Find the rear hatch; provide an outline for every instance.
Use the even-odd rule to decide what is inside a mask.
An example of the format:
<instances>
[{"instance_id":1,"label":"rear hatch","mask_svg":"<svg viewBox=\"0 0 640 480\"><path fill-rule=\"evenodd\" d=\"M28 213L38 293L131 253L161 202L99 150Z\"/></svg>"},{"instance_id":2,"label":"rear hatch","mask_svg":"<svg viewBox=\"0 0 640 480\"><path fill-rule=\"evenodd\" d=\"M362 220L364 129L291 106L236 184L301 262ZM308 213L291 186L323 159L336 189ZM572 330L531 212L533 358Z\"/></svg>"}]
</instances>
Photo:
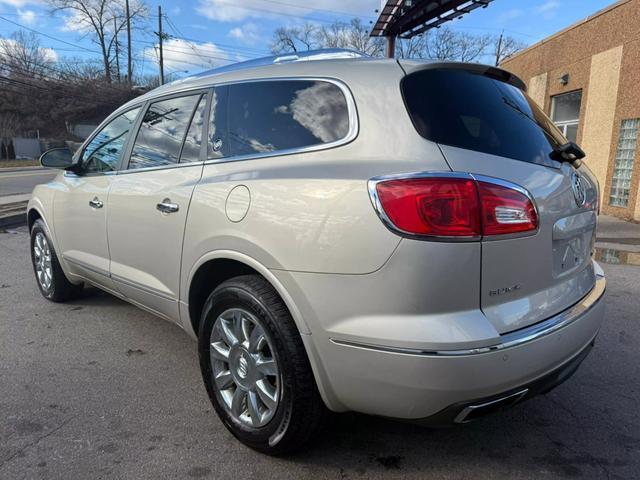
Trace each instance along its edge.
<instances>
[{"instance_id":1,"label":"rear hatch","mask_svg":"<svg viewBox=\"0 0 640 480\"><path fill-rule=\"evenodd\" d=\"M483 312L500 333L507 333L547 319L576 303L592 289L596 281L591 257L594 245L598 194L597 182L584 163L552 160L559 157L552 152L567 141L549 119L525 93L519 80L504 71L489 67L454 64L421 64L407 63L402 65L409 74L402 80L402 92L408 110L416 129L421 136L438 144L452 170L502 179L525 188L534 200L539 220L538 230L524 235L509 235L482 239L482 260L480 302Z\"/></svg>"}]
</instances>

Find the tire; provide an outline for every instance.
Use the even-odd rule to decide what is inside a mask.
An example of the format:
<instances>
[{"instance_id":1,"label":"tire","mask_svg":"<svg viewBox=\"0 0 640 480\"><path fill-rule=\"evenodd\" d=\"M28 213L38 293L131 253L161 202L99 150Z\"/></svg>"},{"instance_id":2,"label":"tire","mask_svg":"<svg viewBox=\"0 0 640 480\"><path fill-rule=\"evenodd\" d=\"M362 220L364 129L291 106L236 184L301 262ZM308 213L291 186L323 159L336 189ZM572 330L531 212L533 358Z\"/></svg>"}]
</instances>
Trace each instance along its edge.
<instances>
[{"instance_id":1,"label":"tire","mask_svg":"<svg viewBox=\"0 0 640 480\"><path fill-rule=\"evenodd\" d=\"M83 284L75 285L68 280L61 267L49 235L48 234L44 223L41 219L37 219L34 223L31 229L30 250L33 268L37 284L43 296L47 299L53 302L62 302L78 297L83 288ZM46 272L44 277L42 271Z\"/></svg>"},{"instance_id":2,"label":"tire","mask_svg":"<svg viewBox=\"0 0 640 480\"><path fill-rule=\"evenodd\" d=\"M317 389L311 367L298 330L285 304L270 284L259 275L244 275L225 281L211 293L204 306L199 327L199 353L202 376L210 399L218 415L227 429L240 441L251 448L270 455L284 455L302 447L318 433L326 409ZM236 344L225 350L233 341L236 336ZM270 359L275 360L275 366L270 364ZM276 406L272 406L274 397L277 401ZM247 368L243 369L243 358ZM218 376L219 381L214 380L214 375ZM234 401L244 396L244 400Z\"/></svg>"}]
</instances>

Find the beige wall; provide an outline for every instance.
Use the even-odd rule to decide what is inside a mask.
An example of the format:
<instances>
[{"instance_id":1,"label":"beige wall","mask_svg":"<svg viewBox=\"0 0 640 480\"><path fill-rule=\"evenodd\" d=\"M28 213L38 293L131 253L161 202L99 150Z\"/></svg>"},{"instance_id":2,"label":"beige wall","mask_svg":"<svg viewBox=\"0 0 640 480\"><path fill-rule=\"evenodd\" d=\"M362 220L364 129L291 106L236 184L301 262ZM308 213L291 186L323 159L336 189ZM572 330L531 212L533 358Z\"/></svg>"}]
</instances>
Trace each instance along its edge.
<instances>
[{"instance_id":1,"label":"beige wall","mask_svg":"<svg viewBox=\"0 0 640 480\"><path fill-rule=\"evenodd\" d=\"M541 108L545 109L545 103L547 84L547 79L548 75L546 72L530 79L528 86L528 94Z\"/></svg>"},{"instance_id":2,"label":"beige wall","mask_svg":"<svg viewBox=\"0 0 640 480\"><path fill-rule=\"evenodd\" d=\"M622 58L623 47L619 46L593 56L591 62L588 93L586 101L582 133L582 146L587 156L586 160L589 167L595 174L601 186L605 186L607 182L607 176L611 151L617 100ZM601 188L601 205L605 192L605 188Z\"/></svg>"}]
</instances>

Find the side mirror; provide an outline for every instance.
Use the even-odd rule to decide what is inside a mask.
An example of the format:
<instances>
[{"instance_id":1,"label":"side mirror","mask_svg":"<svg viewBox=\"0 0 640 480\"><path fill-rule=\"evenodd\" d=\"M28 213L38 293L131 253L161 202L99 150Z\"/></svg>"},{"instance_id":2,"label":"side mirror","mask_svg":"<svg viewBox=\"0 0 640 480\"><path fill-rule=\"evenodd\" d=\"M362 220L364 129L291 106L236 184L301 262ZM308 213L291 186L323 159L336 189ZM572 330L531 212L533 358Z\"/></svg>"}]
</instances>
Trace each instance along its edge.
<instances>
[{"instance_id":1,"label":"side mirror","mask_svg":"<svg viewBox=\"0 0 640 480\"><path fill-rule=\"evenodd\" d=\"M40 162L43 167L62 169L67 169L73 165L73 156L69 148L65 147L53 148L43 153L40 158Z\"/></svg>"}]
</instances>

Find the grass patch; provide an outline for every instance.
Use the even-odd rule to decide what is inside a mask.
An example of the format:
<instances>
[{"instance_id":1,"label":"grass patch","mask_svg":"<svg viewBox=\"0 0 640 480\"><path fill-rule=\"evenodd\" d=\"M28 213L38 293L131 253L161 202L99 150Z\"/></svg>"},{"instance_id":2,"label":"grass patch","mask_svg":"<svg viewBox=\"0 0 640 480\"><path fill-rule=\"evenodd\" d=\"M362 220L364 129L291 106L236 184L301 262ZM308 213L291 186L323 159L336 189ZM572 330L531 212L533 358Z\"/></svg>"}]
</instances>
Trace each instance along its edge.
<instances>
[{"instance_id":1,"label":"grass patch","mask_svg":"<svg viewBox=\"0 0 640 480\"><path fill-rule=\"evenodd\" d=\"M5 168L27 167L32 166L40 166L39 159L33 159L29 160L0 160L0 169Z\"/></svg>"}]
</instances>

